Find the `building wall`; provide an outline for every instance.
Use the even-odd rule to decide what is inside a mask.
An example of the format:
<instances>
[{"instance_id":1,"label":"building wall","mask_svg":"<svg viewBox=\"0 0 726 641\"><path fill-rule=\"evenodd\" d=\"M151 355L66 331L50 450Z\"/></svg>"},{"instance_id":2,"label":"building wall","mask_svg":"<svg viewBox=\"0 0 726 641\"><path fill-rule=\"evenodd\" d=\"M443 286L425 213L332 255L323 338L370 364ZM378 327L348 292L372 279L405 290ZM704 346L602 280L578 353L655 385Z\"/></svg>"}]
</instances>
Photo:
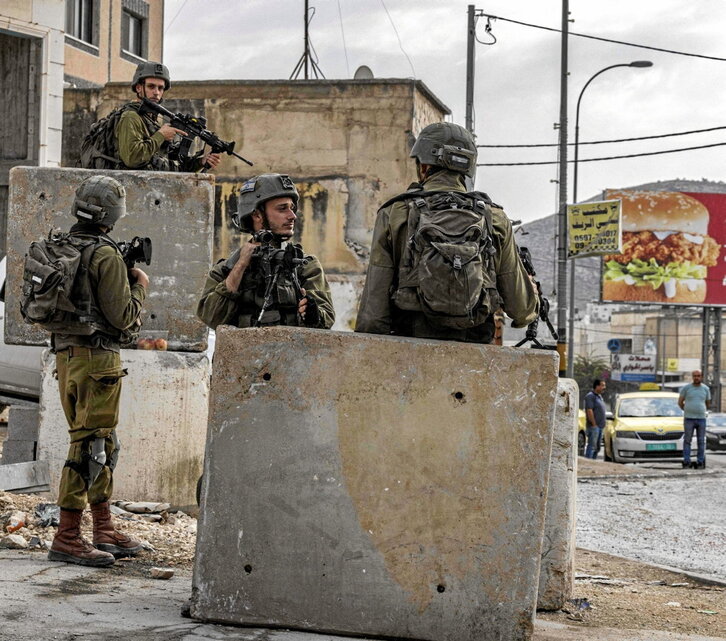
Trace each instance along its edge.
<instances>
[{"instance_id":1,"label":"building wall","mask_svg":"<svg viewBox=\"0 0 726 641\"><path fill-rule=\"evenodd\" d=\"M61 157L63 102L63 70L64 60L63 37L65 4L64 0L4 0L0 4L0 28L11 35L38 38L42 44L40 79L40 113L37 161L40 166L60 166Z\"/></svg>"},{"instance_id":2,"label":"building wall","mask_svg":"<svg viewBox=\"0 0 726 641\"><path fill-rule=\"evenodd\" d=\"M90 44L79 40L69 35L65 35L66 79L72 86L80 87L102 86L109 82L130 82L137 65L145 59L161 62L163 54L163 30L164 4L163 0L130 0L97 0L93 4L97 14L94 18L94 43ZM122 12L124 5L142 7L143 12L149 12L146 19L145 57L139 58L122 52L121 46L122 24Z\"/></svg>"},{"instance_id":3,"label":"building wall","mask_svg":"<svg viewBox=\"0 0 726 641\"><path fill-rule=\"evenodd\" d=\"M298 235L306 250L318 256L329 274L360 274L364 271L376 210L383 201L405 189L415 177L415 165L409 157L410 144L423 126L442 119L449 110L419 81L386 79L334 81L214 81L173 83L163 103L171 110L206 116L209 127L225 140L235 140L237 152L254 162L254 168L226 154L216 173L215 257L227 256L240 240L230 221L236 206L236 190L248 177L267 172L287 173L296 181L302 197ZM111 84L99 90L79 89L65 91L64 166L74 166L79 153L80 142L92 123L132 97L127 84Z\"/></svg>"}]
</instances>

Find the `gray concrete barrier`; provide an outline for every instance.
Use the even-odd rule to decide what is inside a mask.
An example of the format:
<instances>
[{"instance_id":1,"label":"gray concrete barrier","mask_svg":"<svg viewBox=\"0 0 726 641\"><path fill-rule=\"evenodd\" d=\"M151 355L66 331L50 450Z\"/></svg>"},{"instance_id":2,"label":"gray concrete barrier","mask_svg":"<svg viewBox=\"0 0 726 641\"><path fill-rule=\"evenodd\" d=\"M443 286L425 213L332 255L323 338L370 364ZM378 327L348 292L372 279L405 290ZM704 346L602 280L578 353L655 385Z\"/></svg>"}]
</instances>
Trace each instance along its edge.
<instances>
[{"instance_id":1,"label":"gray concrete barrier","mask_svg":"<svg viewBox=\"0 0 726 641\"><path fill-rule=\"evenodd\" d=\"M9 408L8 427L7 437L2 446L2 459L0 463L4 465L34 461L36 456L36 450L39 426L39 411L37 406L14 405Z\"/></svg>"},{"instance_id":2,"label":"gray concrete barrier","mask_svg":"<svg viewBox=\"0 0 726 641\"><path fill-rule=\"evenodd\" d=\"M577 449L577 437L578 385L573 379L559 379L557 392L551 462L539 584L537 608L545 610L560 610L573 593L576 522Z\"/></svg>"},{"instance_id":3,"label":"gray concrete barrier","mask_svg":"<svg viewBox=\"0 0 726 641\"><path fill-rule=\"evenodd\" d=\"M201 519L199 524L191 611L194 618L226 623L434 641L530 640L536 603L557 384L556 354L542 351L290 328L238 329L224 327L218 332L211 392Z\"/></svg>"},{"instance_id":4,"label":"gray concrete barrier","mask_svg":"<svg viewBox=\"0 0 726 641\"><path fill-rule=\"evenodd\" d=\"M117 432L121 445L119 461L114 473L114 499L168 502L178 506L195 505L196 482L202 471L207 418L209 382L209 360L205 353L192 353L134 350L122 350L122 363L129 373L123 380L119 421ZM60 402L57 381L54 377L55 357L47 350L43 358L38 459L49 463L51 494L56 498L60 476L68 450L67 424Z\"/></svg>"},{"instance_id":5,"label":"gray concrete barrier","mask_svg":"<svg viewBox=\"0 0 726 641\"><path fill-rule=\"evenodd\" d=\"M166 332L170 350L202 351L206 348L207 328L195 315L197 301L212 261L213 203L214 178L209 175L134 171L96 171L76 169L17 167L10 171L8 217L5 340L8 344L45 345L48 337L47 333L24 322L19 310L24 256L31 242L47 236L51 229L67 231L76 220L70 213L76 188L85 178L98 173L112 176L125 186L127 193L127 215L117 223L111 235L116 240L130 240L134 236L151 237L153 245L152 265L139 265L149 274L151 283L142 318L145 332Z\"/></svg>"}]
</instances>

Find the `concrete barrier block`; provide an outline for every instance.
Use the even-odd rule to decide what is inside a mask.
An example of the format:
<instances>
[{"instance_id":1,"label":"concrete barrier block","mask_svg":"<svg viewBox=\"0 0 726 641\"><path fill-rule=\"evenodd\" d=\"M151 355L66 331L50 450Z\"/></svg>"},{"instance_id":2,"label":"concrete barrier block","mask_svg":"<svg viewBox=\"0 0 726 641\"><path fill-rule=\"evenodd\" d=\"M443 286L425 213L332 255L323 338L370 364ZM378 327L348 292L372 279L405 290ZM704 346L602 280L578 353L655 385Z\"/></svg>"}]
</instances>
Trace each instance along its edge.
<instances>
[{"instance_id":1,"label":"concrete barrier block","mask_svg":"<svg viewBox=\"0 0 726 641\"><path fill-rule=\"evenodd\" d=\"M10 407L8 421L8 431L7 440L11 441L16 440L32 441L33 442L37 441L39 426L39 408L16 405Z\"/></svg>"},{"instance_id":2,"label":"concrete barrier block","mask_svg":"<svg viewBox=\"0 0 726 641\"><path fill-rule=\"evenodd\" d=\"M552 352L291 328L237 329L222 326L217 336L205 462L205 479L193 582L192 615L197 619L226 623L434 641L530 640L536 603L557 383L556 357Z\"/></svg>"},{"instance_id":3,"label":"concrete barrier block","mask_svg":"<svg viewBox=\"0 0 726 641\"><path fill-rule=\"evenodd\" d=\"M24 322L19 311L24 256L31 242L46 236L51 229L67 231L76 220L70 213L76 188L85 178L98 173L112 176L125 186L127 193L127 215L117 223L111 235L116 240L131 240L133 236L151 237L153 245L152 265L140 265L149 275L151 284L143 314L144 330L167 331L169 350L202 351L206 348L207 327L195 317L196 305L212 261L213 206L214 178L208 175L134 171L98 171L59 168L17 167L10 171L7 248L8 257L6 299L5 341L10 344L45 345L48 337L47 333Z\"/></svg>"},{"instance_id":4,"label":"concrete barrier block","mask_svg":"<svg viewBox=\"0 0 726 641\"><path fill-rule=\"evenodd\" d=\"M196 483L202 471L207 418L209 381L209 361L206 354L156 351L122 350L122 363L129 373L123 380L119 421L117 434L121 444L119 461L114 473L114 499L168 502L178 506L195 504ZM61 471L68 451L67 423L60 404L57 381L53 376L55 357L46 350L43 361L38 459L49 462L51 493L56 498Z\"/></svg>"},{"instance_id":5,"label":"concrete barrier block","mask_svg":"<svg viewBox=\"0 0 726 641\"><path fill-rule=\"evenodd\" d=\"M2 459L0 463L4 465L19 463L31 462L35 460L36 445L36 441L18 440L5 440L2 445Z\"/></svg>"},{"instance_id":6,"label":"concrete barrier block","mask_svg":"<svg viewBox=\"0 0 726 641\"><path fill-rule=\"evenodd\" d=\"M579 387L573 379L559 379L556 400L553 441L540 575L537 608L544 610L560 610L573 593L576 522L577 442L578 425L577 419Z\"/></svg>"}]
</instances>

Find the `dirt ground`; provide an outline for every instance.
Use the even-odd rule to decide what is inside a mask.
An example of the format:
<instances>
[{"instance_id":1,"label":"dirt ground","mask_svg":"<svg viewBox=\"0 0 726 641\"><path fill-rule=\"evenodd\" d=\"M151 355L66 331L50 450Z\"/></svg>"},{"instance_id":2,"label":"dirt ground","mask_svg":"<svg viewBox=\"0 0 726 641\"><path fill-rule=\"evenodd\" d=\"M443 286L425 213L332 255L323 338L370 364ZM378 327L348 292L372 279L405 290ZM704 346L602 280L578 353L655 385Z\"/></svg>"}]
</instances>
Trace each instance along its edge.
<instances>
[{"instance_id":1,"label":"dirt ground","mask_svg":"<svg viewBox=\"0 0 726 641\"><path fill-rule=\"evenodd\" d=\"M610 627L626 629L645 629L726 637L726 588L704 584L679 574L601 553L578 549L576 555L575 603L568 603L564 610L557 612L538 612L538 618L585 627ZM155 551L144 552L138 558L120 561L109 570L121 574L148 575L150 567L174 567L188 570L192 567L196 534L196 518L183 513L165 514L161 523L149 523L136 516L131 520L115 517L119 529L152 545ZM9 512L17 510L30 515L29 527L16 531L27 539L34 535L43 540L51 541L56 528L41 528L31 523L35 507L44 500L36 495L22 495L0 492L0 523ZM90 539L90 515L84 516L84 533ZM612 464L590 463L607 467Z\"/></svg>"}]
</instances>

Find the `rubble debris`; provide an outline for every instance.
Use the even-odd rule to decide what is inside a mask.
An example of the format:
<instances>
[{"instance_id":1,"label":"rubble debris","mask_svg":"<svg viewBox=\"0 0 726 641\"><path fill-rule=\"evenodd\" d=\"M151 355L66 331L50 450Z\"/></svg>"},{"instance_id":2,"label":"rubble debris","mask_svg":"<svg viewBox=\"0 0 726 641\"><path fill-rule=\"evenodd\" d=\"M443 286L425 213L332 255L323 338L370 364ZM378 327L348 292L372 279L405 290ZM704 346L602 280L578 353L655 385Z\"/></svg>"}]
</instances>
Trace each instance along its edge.
<instances>
[{"instance_id":1,"label":"rubble debris","mask_svg":"<svg viewBox=\"0 0 726 641\"><path fill-rule=\"evenodd\" d=\"M17 531L26 526L27 519L27 515L23 512L16 510L7 515L7 520L5 525L5 529L8 533L12 533Z\"/></svg>"},{"instance_id":2,"label":"rubble debris","mask_svg":"<svg viewBox=\"0 0 726 641\"><path fill-rule=\"evenodd\" d=\"M40 503L35 509L35 515L36 519L35 524L41 527L58 526L60 517L60 507L53 503Z\"/></svg>"},{"instance_id":3,"label":"rubble debris","mask_svg":"<svg viewBox=\"0 0 726 641\"><path fill-rule=\"evenodd\" d=\"M674 601L671 601L664 604L666 606L672 607L676 607L680 608L682 603Z\"/></svg>"},{"instance_id":4,"label":"rubble debris","mask_svg":"<svg viewBox=\"0 0 726 641\"><path fill-rule=\"evenodd\" d=\"M26 549L29 547L28 543L24 537L18 534L8 534L0 539L0 548L11 549Z\"/></svg>"},{"instance_id":5,"label":"rubble debris","mask_svg":"<svg viewBox=\"0 0 726 641\"><path fill-rule=\"evenodd\" d=\"M163 580L168 580L174 576L174 570L170 568L153 567L150 571L151 578Z\"/></svg>"},{"instance_id":6,"label":"rubble debris","mask_svg":"<svg viewBox=\"0 0 726 641\"><path fill-rule=\"evenodd\" d=\"M171 507L169 503L138 502L124 501L114 501L113 504L128 512L139 514L159 514L168 511Z\"/></svg>"}]
</instances>

